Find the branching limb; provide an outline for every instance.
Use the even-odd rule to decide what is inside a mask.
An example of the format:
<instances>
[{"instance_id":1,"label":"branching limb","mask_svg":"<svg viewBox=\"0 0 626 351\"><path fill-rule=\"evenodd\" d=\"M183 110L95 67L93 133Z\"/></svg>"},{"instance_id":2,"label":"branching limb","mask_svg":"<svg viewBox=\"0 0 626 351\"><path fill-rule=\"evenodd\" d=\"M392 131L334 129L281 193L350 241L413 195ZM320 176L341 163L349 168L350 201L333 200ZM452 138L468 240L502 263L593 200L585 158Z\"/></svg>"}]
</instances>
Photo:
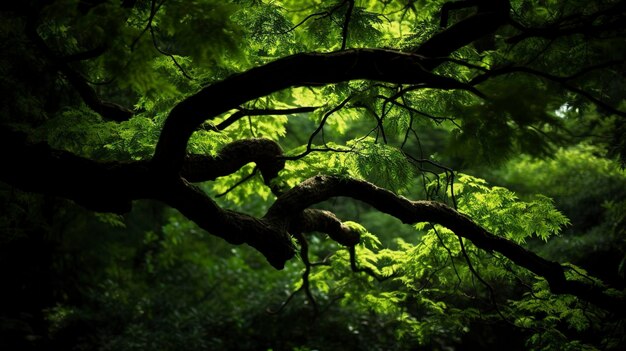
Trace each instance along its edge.
<instances>
[{"instance_id":1,"label":"branching limb","mask_svg":"<svg viewBox=\"0 0 626 351\"><path fill-rule=\"evenodd\" d=\"M37 48L50 63L57 70L65 76L66 80L71 84L81 97L87 106L100 115L105 119L119 122L128 120L134 115L133 111L115 103L101 100L95 91L79 73L72 69L67 62L59 58L46 44L37 31L35 20L31 18L27 21L26 32L29 38Z\"/></svg>"},{"instance_id":2,"label":"branching limb","mask_svg":"<svg viewBox=\"0 0 626 351\"><path fill-rule=\"evenodd\" d=\"M29 143L25 134L0 128L0 162L3 166L0 170L0 180L26 191L59 196L72 200L84 207L101 212L125 213L131 210L132 200L145 199L153 199L161 201L178 210L188 218L210 233L220 237L233 244L248 244L263 254L274 267L281 269L285 262L293 257L294 252L289 235L286 231L284 222L263 220L239 213L222 209L201 190L179 177L172 177L153 168L150 162L140 161L127 163L115 162L98 162L80 157L68 152L51 149L46 143Z\"/></svg>"},{"instance_id":3,"label":"branching limb","mask_svg":"<svg viewBox=\"0 0 626 351\"><path fill-rule=\"evenodd\" d=\"M341 48L342 50L346 49L349 27L350 22L354 6L354 0L346 0L347 4L347 8L342 29L342 43Z\"/></svg>"},{"instance_id":4,"label":"branching limb","mask_svg":"<svg viewBox=\"0 0 626 351\"><path fill-rule=\"evenodd\" d=\"M156 148L154 159L155 165L161 168L163 172L178 173L182 165L188 140L192 134L204 121L215 117L255 99L286 88L295 86L331 84L358 79L364 79L402 84L424 84L430 87L447 90L456 89L475 91L473 87L448 77L433 74L423 67L440 65L441 60L424 58L418 55L379 49L352 49L331 53L306 53L289 56L231 77L206 87L183 101L172 109L166 121Z\"/></svg>"},{"instance_id":5,"label":"branching limb","mask_svg":"<svg viewBox=\"0 0 626 351\"><path fill-rule=\"evenodd\" d=\"M478 225L466 216L443 204L430 201L411 201L365 181L327 176L317 176L308 180L282 195L269 210L267 216L291 216L308 207L333 197L342 196L349 197L369 204L381 212L389 214L408 224L423 222L438 223L452 230L457 236L469 239L477 247L490 252L498 252L517 264L546 279L553 293L570 294L612 311L619 305L622 311L626 311L626 301L622 298L607 294L603 288L584 282L566 279L563 268L560 264L544 259L509 240L495 235Z\"/></svg>"},{"instance_id":6,"label":"branching limb","mask_svg":"<svg viewBox=\"0 0 626 351\"><path fill-rule=\"evenodd\" d=\"M345 229L337 219L323 212L304 212L311 206L336 196L346 196L369 204L381 212L389 214L406 223L429 222L441 224L461 237L471 240L480 249L498 252L517 264L546 279L554 293L571 294L611 311L626 311L626 304L623 298L607 294L602 287L587 282L567 280L562 265L544 259L509 240L492 234L464 215L443 204L430 201L411 201L365 181L327 176L313 177L281 195L262 219L221 208L201 190L181 178L162 173L149 162L121 163L117 162L101 163L76 156L68 152L53 150L47 145L29 143L24 134L0 129L0 162L3 166L0 176L0 180L24 190L60 196L73 200L85 207L97 211L123 213L130 210L132 199L154 199L159 200L178 210L205 230L234 244L248 244L264 255L270 264L280 269L294 254L289 232L298 226L305 227L306 217L318 220L307 222L314 225L306 229L319 229L332 233L336 240L349 244L354 243L358 235Z\"/></svg>"},{"instance_id":7,"label":"branching limb","mask_svg":"<svg viewBox=\"0 0 626 351\"><path fill-rule=\"evenodd\" d=\"M492 70L473 79L469 84L474 85L478 84L488 79L493 77L515 73L522 73L535 76L554 82L558 83L564 88L570 91L586 98L599 107L619 116L626 117L626 112L620 110L608 104L586 91L571 84L570 81L585 74L596 69L607 67L619 63L614 61L595 66L586 68L581 71L565 77L557 76L527 67L510 66Z\"/></svg>"},{"instance_id":8,"label":"branching limb","mask_svg":"<svg viewBox=\"0 0 626 351\"><path fill-rule=\"evenodd\" d=\"M305 209L291 220L289 231L293 233L302 232L312 232L316 231L328 234L332 240L342 245L350 247L359 243L360 239L359 233L341 222L332 212L323 210L313 209Z\"/></svg>"},{"instance_id":9,"label":"branching limb","mask_svg":"<svg viewBox=\"0 0 626 351\"><path fill-rule=\"evenodd\" d=\"M232 142L221 149L216 157L201 155L190 155L186 156L182 169L181 175L187 180L191 182L199 182L213 180L219 177L231 174L250 162L256 163L257 167L261 172L263 176L265 184L269 184L270 181L277 176L278 172L283 169L285 161L281 158L283 153L281 147L274 141L267 139L246 139Z\"/></svg>"},{"instance_id":10,"label":"branching limb","mask_svg":"<svg viewBox=\"0 0 626 351\"><path fill-rule=\"evenodd\" d=\"M242 118L248 116L266 116L289 115L295 114L313 112L320 107L316 107L312 106L310 107L301 107L286 109L254 109L240 108L223 121L216 125L217 126L204 124L203 127L204 130L221 131L225 129L233 124Z\"/></svg>"}]
</instances>

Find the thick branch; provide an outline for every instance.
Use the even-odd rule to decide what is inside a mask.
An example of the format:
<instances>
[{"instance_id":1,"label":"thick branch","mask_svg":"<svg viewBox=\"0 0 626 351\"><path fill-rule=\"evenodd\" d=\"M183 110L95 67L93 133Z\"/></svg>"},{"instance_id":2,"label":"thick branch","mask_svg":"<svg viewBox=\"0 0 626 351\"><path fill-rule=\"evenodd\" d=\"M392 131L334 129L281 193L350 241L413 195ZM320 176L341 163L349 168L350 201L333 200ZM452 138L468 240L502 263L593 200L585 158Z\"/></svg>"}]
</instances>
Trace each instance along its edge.
<instances>
[{"instance_id":1,"label":"thick branch","mask_svg":"<svg viewBox=\"0 0 626 351\"><path fill-rule=\"evenodd\" d=\"M456 235L469 239L478 247L485 250L499 252L515 263L546 279L554 293L571 294L607 309L623 308L620 311L626 311L626 304L624 300L607 294L600 287L577 281L568 281L560 264L544 259L509 240L492 234L464 215L441 203L429 201L411 201L365 181L327 176L317 176L307 180L291 190L283 194L268 211L265 218L272 218L278 216L294 216L308 207L333 197L344 196L356 199L367 203L381 212L389 214L408 224L423 222L438 223L452 230Z\"/></svg>"},{"instance_id":2,"label":"thick branch","mask_svg":"<svg viewBox=\"0 0 626 351\"><path fill-rule=\"evenodd\" d=\"M306 232L311 232L315 231L328 234L331 239L345 246L353 246L359 243L360 239L359 233L342 223L332 212L323 210L313 209L306 209L297 216L292 219L290 224L289 231L293 233Z\"/></svg>"},{"instance_id":3,"label":"thick branch","mask_svg":"<svg viewBox=\"0 0 626 351\"><path fill-rule=\"evenodd\" d=\"M265 256L269 263L275 268L280 269L284 268L284 263L294 256L295 249L291 244L290 236L283 224L283 220L277 223L264 219L260 219L238 212L222 209L200 189L184 181L174 183L171 187L159 192L155 197L178 210L188 218L210 233L220 237L232 244L247 244L253 247Z\"/></svg>"},{"instance_id":4,"label":"thick branch","mask_svg":"<svg viewBox=\"0 0 626 351\"><path fill-rule=\"evenodd\" d=\"M220 237L233 244L248 244L263 254L273 266L280 269L295 253L287 233L285 220L275 221L259 219L243 214L222 209L202 191L179 177L169 177L152 168L150 162L138 161L129 163L111 162L98 162L77 156L69 152L51 149L46 143L29 143L25 134L0 128L0 180L23 190L68 198L89 209L102 212L126 213L130 211L133 199L156 199L171 206L212 234ZM216 168L232 166L233 160L228 159L238 153L226 150L224 164L218 158L212 161ZM189 178L207 176L201 172ZM232 148L245 147L241 142ZM251 141L258 144L263 141ZM196 166L200 161L194 160Z\"/></svg>"},{"instance_id":5,"label":"thick branch","mask_svg":"<svg viewBox=\"0 0 626 351\"><path fill-rule=\"evenodd\" d=\"M45 143L30 143L25 134L0 128L0 180L4 181L27 191L53 194L73 200L85 207L98 211L124 213L130 210L131 200L154 196L161 175L153 171L148 161L122 162L98 162L80 157L65 151L55 150ZM198 182L210 180L233 173L249 162L254 162L262 173L267 184L283 167L282 150L276 142L266 139L253 139L234 142L223 147L216 157L200 155L191 155L186 158L181 175L190 182Z\"/></svg>"},{"instance_id":6,"label":"thick branch","mask_svg":"<svg viewBox=\"0 0 626 351\"><path fill-rule=\"evenodd\" d=\"M455 8L469 7L473 5L477 5L477 13L461 21L438 33L425 42L413 52L417 54L428 57L446 57L458 49L465 46L482 37L494 32L509 21L509 15L510 5L508 0L474 0L470 1L461 1L457 4L446 6ZM448 9L445 5L442 9L442 22L447 14ZM437 66L427 68L432 69Z\"/></svg>"},{"instance_id":7,"label":"thick branch","mask_svg":"<svg viewBox=\"0 0 626 351\"><path fill-rule=\"evenodd\" d=\"M334 53L306 53L293 55L230 77L207 87L183 101L173 108L163 128L153 159L156 165L166 172L176 173L180 170L185 155L187 142L194 131L206 120L226 112L252 100L289 87L307 85L317 85L337 83L352 80L363 79L403 84L405 83L420 84L440 89L461 89L474 91L474 89L456 80L434 74L424 69L424 65L437 66L442 60L424 58L418 55L378 49L353 49Z\"/></svg>"},{"instance_id":8,"label":"thick branch","mask_svg":"<svg viewBox=\"0 0 626 351\"><path fill-rule=\"evenodd\" d=\"M216 157L212 157L203 155L188 155L186 158L182 168L182 176L190 182L198 182L212 180L233 173L248 163L252 162L256 163L264 178L266 184L269 184L270 180L276 177L279 171L283 169L285 161L281 158L282 154L282 148L275 142L268 139L248 139L232 142L221 149Z\"/></svg>"}]
</instances>

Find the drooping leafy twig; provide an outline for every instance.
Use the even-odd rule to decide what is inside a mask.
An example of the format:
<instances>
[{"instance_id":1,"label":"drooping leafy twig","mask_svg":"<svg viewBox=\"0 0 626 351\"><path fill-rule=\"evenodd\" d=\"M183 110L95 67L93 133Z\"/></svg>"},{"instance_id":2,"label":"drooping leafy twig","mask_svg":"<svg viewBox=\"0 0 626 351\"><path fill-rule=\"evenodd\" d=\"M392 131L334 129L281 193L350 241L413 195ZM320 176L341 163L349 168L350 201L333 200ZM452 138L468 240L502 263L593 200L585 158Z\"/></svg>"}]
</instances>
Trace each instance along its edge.
<instances>
[{"instance_id":1,"label":"drooping leafy twig","mask_svg":"<svg viewBox=\"0 0 626 351\"><path fill-rule=\"evenodd\" d=\"M489 78L515 73L522 73L535 76L558 83L565 89L575 93L584 97L599 107L622 117L626 117L626 112L620 110L614 107L594 96L590 93L568 82L595 69L594 67L585 68L580 72L575 73L570 76L562 77L554 75L527 67L511 66L492 70L473 79L469 84L474 85L478 84ZM598 68L604 67L604 65L597 65Z\"/></svg>"},{"instance_id":2,"label":"drooping leafy twig","mask_svg":"<svg viewBox=\"0 0 626 351\"><path fill-rule=\"evenodd\" d=\"M47 44L37 31L36 18L29 18L26 25L26 34L33 43L54 68L60 72L76 91L88 107L106 119L119 122L128 120L134 115L133 111L118 104L102 100L100 98L96 92L78 72L71 68L68 62L58 57L54 52Z\"/></svg>"},{"instance_id":3,"label":"drooping leafy twig","mask_svg":"<svg viewBox=\"0 0 626 351\"><path fill-rule=\"evenodd\" d=\"M347 1L347 8L342 28L342 41L341 48L342 50L346 49L346 47L348 36L349 26L354 6L354 0L347 0L343 2L346 3Z\"/></svg>"}]
</instances>

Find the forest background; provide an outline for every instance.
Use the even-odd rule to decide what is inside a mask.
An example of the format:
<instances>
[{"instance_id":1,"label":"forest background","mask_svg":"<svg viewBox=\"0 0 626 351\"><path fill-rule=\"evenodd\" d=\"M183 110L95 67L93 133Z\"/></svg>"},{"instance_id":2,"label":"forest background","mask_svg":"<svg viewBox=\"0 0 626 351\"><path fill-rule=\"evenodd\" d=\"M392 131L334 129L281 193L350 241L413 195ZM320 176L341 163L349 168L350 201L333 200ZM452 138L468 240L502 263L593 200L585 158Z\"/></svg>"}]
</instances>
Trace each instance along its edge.
<instances>
[{"instance_id":1,"label":"forest background","mask_svg":"<svg viewBox=\"0 0 626 351\"><path fill-rule=\"evenodd\" d=\"M116 0L26 0L0 4L0 350L491 350L622 350L626 345L625 334L626 102L626 1L468 0L451 2L435 0L230 0Z\"/></svg>"}]
</instances>

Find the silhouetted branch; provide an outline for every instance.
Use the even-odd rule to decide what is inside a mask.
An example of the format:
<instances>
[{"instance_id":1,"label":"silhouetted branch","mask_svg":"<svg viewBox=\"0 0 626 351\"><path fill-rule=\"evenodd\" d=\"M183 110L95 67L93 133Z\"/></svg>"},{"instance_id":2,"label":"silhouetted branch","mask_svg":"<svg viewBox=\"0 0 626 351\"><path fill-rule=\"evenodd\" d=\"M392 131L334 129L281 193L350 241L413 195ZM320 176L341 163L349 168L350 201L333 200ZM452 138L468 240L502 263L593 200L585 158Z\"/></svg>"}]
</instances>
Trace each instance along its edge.
<instances>
[{"instance_id":1,"label":"silhouetted branch","mask_svg":"<svg viewBox=\"0 0 626 351\"><path fill-rule=\"evenodd\" d=\"M490 78L513 73L523 73L543 78L544 79L558 83L565 89L575 93L584 97L599 107L619 116L626 117L626 112L620 110L606 103L588 92L569 83L572 80L597 68L601 68L606 67L607 63L603 63L594 67L589 67L584 69L580 72L575 73L569 76L561 77L527 67L510 66L492 70L471 80L469 84L474 85L478 84Z\"/></svg>"},{"instance_id":2,"label":"silhouetted branch","mask_svg":"<svg viewBox=\"0 0 626 351\"><path fill-rule=\"evenodd\" d=\"M36 25L33 19L29 19L26 28L26 32L29 38L52 65L56 69L60 72L78 93L88 107L106 119L119 122L128 120L134 115L133 111L115 103L101 100L95 91L80 74L71 68L65 60L58 58L56 54L51 50L37 32Z\"/></svg>"}]
</instances>

